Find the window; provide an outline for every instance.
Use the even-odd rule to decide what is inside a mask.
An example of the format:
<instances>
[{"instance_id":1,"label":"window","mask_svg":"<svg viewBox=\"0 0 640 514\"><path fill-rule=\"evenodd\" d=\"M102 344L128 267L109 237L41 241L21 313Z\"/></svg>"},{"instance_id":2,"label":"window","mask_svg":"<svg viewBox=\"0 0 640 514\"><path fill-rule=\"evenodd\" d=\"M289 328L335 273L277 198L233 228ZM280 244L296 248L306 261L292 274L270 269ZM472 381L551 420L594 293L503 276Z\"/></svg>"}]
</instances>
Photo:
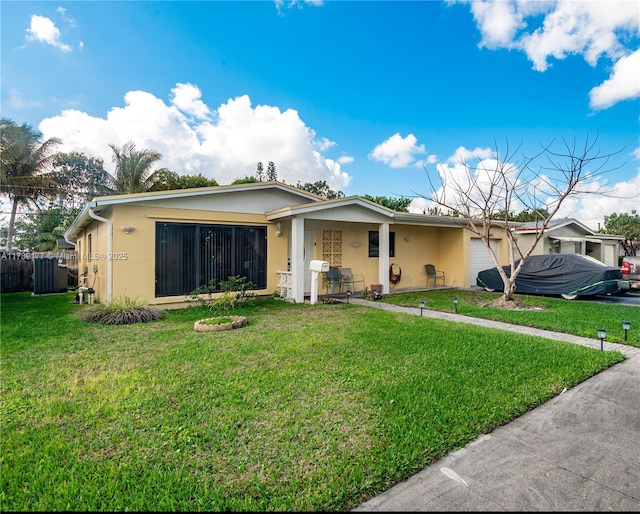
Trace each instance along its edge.
<instances>
[{"instance_id":1,"label":"window","mask_svg":"<svg viewBox=\"0 0 640 514\"><path fill-rule=\"evenodd\" d=\"M369 257L379 257L379 231L369 231ZM395 232L389 232L389 257L395 257Z\"/></svg>"},{"instance_id":2,"label":"window","mask_svg":"<svg viewBox=\"0 0 640 514\"><path fill-rule=\"evenodd\" d=\"M156 227L156 248L155 293L156 297L187 295L196 288L207 285L212 281L217 292L221 281L227 280L229 276L244 276L258 288L262 289L266 288L266 227L187 224L157 222Z\"/></svg>"},{"instance_id":3,"label":"window","mask_svg":"<svg viewBox=\"0 0 640 514\"><path fill-rule=\"evenodd\" d=\"M88 234L87 239L87 250L88 260L91 261L92 259L92 234Z\"/></svg>"}]
</instances>

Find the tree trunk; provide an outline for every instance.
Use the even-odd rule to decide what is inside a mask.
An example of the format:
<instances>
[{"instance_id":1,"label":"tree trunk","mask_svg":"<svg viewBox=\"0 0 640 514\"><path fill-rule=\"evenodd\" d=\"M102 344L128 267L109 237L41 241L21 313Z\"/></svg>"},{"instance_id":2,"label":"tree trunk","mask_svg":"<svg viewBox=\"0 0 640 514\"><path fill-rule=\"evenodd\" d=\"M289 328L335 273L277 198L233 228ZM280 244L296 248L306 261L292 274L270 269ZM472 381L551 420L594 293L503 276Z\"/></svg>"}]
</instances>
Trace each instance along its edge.
<instances>
[{"instance_id":1,"label":"tree trunk","mask_svg":"<svg viewBox=\"0 0 640 514\"><path fill-rule=\"evenodd\" d=\"M515 281L509 280L505 282L505 284L503 298L504 301L513 301L513 293L514 295L516 289L515 285Z\"/></svg>"},{"instance_id":2,"label":"tree trunk","mask_svg":"<svg viewBox=\"0 0 640 514\"><path fill-rule=\"evenodd\" d=\"M19 201L17 197L14 197L12 207L12 209L9 221L7 235L7 251L9 252L12 250L14 233L14 227L17 210L18 205Z\"/></svg>"}]
</instances>

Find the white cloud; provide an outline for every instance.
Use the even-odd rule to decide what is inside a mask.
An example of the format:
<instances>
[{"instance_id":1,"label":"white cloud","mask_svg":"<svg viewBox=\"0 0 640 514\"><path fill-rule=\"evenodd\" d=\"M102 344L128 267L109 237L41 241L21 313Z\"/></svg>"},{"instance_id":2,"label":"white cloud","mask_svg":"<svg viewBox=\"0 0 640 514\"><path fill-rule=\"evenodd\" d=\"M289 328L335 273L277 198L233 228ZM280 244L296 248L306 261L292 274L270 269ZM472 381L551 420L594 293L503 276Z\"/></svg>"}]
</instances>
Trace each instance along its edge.
<instances>
[{"instance_id":1,"label":"white cloud","mask_svg":"<svg viewBox=\"0 0 640 514\"><path fill-rule=\"evenodd\" d=\"M167 167L180 174L199 174L225 184L255 173L258 161L266 166L270 160L276 164L278 179L290 184L324 181L338 191L349 184L352 177L341 169L341 163L325 157L315 148L324 146L325 140L317 138L315 132L304 124L296 111L289 109L283 112L277 107L262 105L253 108L248 96L237 97L213 110L201 102L201 93L196 85L178 84L171 91L171 101L169 105L150 93L143 91L131 91L125 94L125 107L114 107L107 114L106 119L93 117L77 110L65 110L60 115L42 120L39 127L45 138L56 136L64 142L63 151L79 151L94 157L102 158L108 171L113 169L112 154L109 144L121 146L131 139L140 148L148 148L158 152L163 156L159 166Z\"/></svg>"},{"instance_id":2,"label":"white cloud","mask_svg":"<svg viewBox=\"0 0 640 514\"><path fill-rule=\"evenodd\" d=\"M582 183L582 189L587 191L583 194L573 195L564 200L555 218L575 218L595 231L604 225L604 217L613 213L630 213L634 210L640 210L640 168L637 175L629 180L609 185L604 175L601 180ZM476 148L473 152L460 146L448 160L451 164L438 164L437 169L440 180L448 187L436 187L436 194L452 206L461 205L470 198L482 202L481 191L486 191L496 167L496 161L485 154L490 150ZM437 205L429 200L431 194L425 194L425 198L414 199L409 206L409 212L418 213L426 212ZM538 198L543 199L547 196L544 192L544 181L532 175L527 175L531 180L525 183L519 182L524 193L526 188L532 191L536 186ZM471 161L469 169L477 182L471 187L468 171L461 162ZM511 182L515 181L516 165L504 168L511 173ZM512 204L510 210L517 213L524 209L523 204ZM636 159L640 158L640 147L631 153ZM457 157L464 157L465 161L460 161ZM498 204L495 208L499 209L503 207Z\"/></svg>"},{"instance_id":3,"label":"white cloud","mask_svg":"<svg viewBox=\"0 0 640 514\"><path fill-rule=\"evenodd\" d=\"M8 102L11 107L17 109L23 109L37 107L41 107L43 103L36 101L29 101L25 100L20 92L15 89L10 89Z\"/></svg>"},{"instance_id":4,"label":"white cloud","mask_svg":"<svg viewBox=\"0 0 640 514\"><path fill-rule=\"evenodd\" d=\"M485 46L492 49L503 47L510 47L515 36L518 30L523 27L523 15L517 12L516 4L511 2L497 1L486 2L484 1L473 1L471 4L471 10L476 21L481 31L482 39L480 46Z\"/></svg>"},{"instance_id":5,"label":"white cloud","mask_svg":"<svg viewBox=\"0 0 640 514\"><path fill-rule=\"evenodd\" d=\"M62 42L60 31L50 19L39 15L32 15L30 27L27 30L27 41L40 41L55 47L65 52L69 52L72 50L70 46Z\"/></svg>"},{"instance_id":6,"label":"white cloud","mask_svg":"<svg viewBox=\"0 0 640 514\"><path fill-rule=\"evenodd\" d=\"M369 154L370 158L376 161L382 162L388 165L392 168L399 168L406 167L414 162L416 158L416 154L422 154L426 153L424 145L417 145L417 139L412 133L403 138L398 132L380 144Z\"/></svg>"},{"instance_id":7,"label":"white cloud","mask_svg":"<svg viewBox=\"0 0 640 514\"><path fill-rule=\"evenodd\" d=\"M621 58L615 65L610 78L590 91L590 106L595 109L605 109L623 100L640 97L640 49L632 54Z\"/></svg>"},{"instance_id":8,"label":"white cloud","mask_svg":"<svg viewBox=\"0 0 640 514\"><path fill-rule=\"evenodd\" d=\"M447 162L458 164L459 163L466 162L473 159L485 159L490 157L493 155L493 151L489 148L483 148L477 147L472 150L470 150L460 145L455 151L447 160Z\"/></svg>"},{"instance_id":9,"label":"white cloud","mask_svg":"<svg viewBox=\"0 0 640 514\"><path fill-rule=\"evenodd\" d=\"M591 66L595 66L602 56L616 64L611 78L591 91L591 100L593 108L606 108L619 101L638 96L638 81L629 78L634 65L637 78L638 69L634 58L631 63L620 62L634 51L626 47L625 42L634 40L640 32L637 0L558 0L537 2L522 0L494 1L477 0L460 0L468 3L482 36L480 46L492 49L503 48L523 50L532 63L535 70L544 71L548 68L550 58L561 60L570 55L582 55Z\"/></svg>"},{"instance_id":10,"label":"white cloud","mask_svg":"<svg viewBox=\"0 0 640 514\"><path fill-rule=\"evenodd\" d=\"M640 203L640 170L636 176L627 181L617 183L609 187L606 195L595 196L591 194L576 195L567 199L561 207L557 215L558 218L567 217L575 218L590 228L595 231L604 226L604 217L613 213L625 213L630 214L634 210L638 211ZM592 189L594 190L602 184L597 182Z\"/></svg>"},{"instance_id":11,"label":"white cloud","mask_svg":"<svg viewBox=\"0 0 640 514\"><path fill-rule=\"evenodd\" d=\"M546 70L548 66L547 59L551 57L562 59L571 54L581 54L590 65L595 66L599 58L604 55L616 60L627 53L620 40L623 32L638 32L638 2L626 0L588 1L562 0L555 3L555 9L545 16L543 26L538 28L532 33L522 35L521 46L534 64L534 68L540 71Z\"/></svg>"},{"instance_id":12,"label":"white cloud","mask_svg":"<svg viewBox=\"0 0 640 514\"><path fill-rule=\"evenodd\" d=\"M172 96L171 103L177 107L181 111L191 115L199 119L204 119L208 118L210 114L210 110L206 104L201 99L201 91L197 87L190 84L179 84L171 90Z\"/></svg>"},{"instance_id":13,"label":"white cloud","mask_svg":"<svg viewBox=\"0 0 640 514\"><path fill-rule=\"evenodd\" d=\"M304 5L309 5L317 7L320 7L324 5L324 0L289 0L287 7L292 8L296 7L301 10ZM277 12L280 16L284 16L282 12L282 8L288 3L284 0L274 0L274 4Z\"/></svg>"},{"instance_id":14,"label":"white cloud","mask_svg":"<svg viewBox=\"0 0 640 514\"><path fill-rule=\"evenodd\" d=\"M56 12L61 16L62 20L66 22L69 25L75 27L76 23L74 18L67 14L67 9L62 7L63 6L59 6L56 8Z\"/></svg>"}]
</instances>

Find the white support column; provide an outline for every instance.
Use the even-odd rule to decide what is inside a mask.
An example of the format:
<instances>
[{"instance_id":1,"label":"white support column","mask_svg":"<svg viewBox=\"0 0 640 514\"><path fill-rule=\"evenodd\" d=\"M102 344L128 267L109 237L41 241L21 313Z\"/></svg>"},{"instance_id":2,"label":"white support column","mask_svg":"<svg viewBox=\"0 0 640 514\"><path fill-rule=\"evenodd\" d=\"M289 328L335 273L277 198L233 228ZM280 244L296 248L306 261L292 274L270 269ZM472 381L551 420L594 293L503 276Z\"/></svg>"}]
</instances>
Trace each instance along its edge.
<instances>
[{"instance_id":1,"label":"white support column","mask_svg":"<svg viewBox=\"0 0 640 514\"><path fill-rule=\"evenodd\" d=\"M382 294L389 294L389 238L389 223L381 223L379 226L379 271L380 283L383 287Z\"/></svg>"},{"instance_id":2,"label":"white support column","mask_svg":"<svg viewBox=\"0 0 640 514\"><path fill-rule=\"evenodd\" d=\"M298 217L294 217L291 221L291 250L292 256L291 267L293 288L293 298L296 303L304 303L304 218Z\"/></svg>"}]
</instances>

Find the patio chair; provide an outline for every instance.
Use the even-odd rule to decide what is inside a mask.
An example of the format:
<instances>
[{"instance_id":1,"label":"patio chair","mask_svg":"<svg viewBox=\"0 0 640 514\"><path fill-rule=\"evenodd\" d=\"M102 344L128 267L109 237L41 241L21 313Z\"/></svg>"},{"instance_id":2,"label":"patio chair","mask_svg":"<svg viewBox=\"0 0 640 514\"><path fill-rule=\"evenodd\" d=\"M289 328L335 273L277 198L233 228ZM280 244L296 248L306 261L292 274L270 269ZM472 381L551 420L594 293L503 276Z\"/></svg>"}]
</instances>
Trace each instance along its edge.
<instances>
[{"instance_id":1,"label":"patio chair","mask_svg":"<svg viewBox=\"0 0 640 514\"><path fill-rule=\"evenodd\" d=\"M365 287L364 275L353 275L351 268L340 268L341 282L341 286L346 288L346 290L352 293L357 291L362 292ZM359 283L361 285L360 289L356 289Z\"/></svg>"},{"instance_id":2,"label":"patio chair","mask_svg":"<svg viewBox=\"0 0 640 514\"><path fill-rule=\"evenodd\" d=\"M325 286L326 290L325 294L329 294L329 288L331 288L331 293L332 297L335 294L336 290L340 291L341 281L341 277L340 268L336 267L330 266L329 271L325 273Z\"/></svg>"},{"instance_id":3,"label":"patio chair","mask_svg":"<svg viewBox=\"0 0 640 514\"><path fill-rule=\"evenodd\" d=\"M438 281L441 281L443 286L445 285L445 275L444 271L436 270L435 266L431 264L426 264L425 267L427 278L427 285L429 285L430 280L433 279L433 285L436 286Z\"/></svg>"}]
</instances>

